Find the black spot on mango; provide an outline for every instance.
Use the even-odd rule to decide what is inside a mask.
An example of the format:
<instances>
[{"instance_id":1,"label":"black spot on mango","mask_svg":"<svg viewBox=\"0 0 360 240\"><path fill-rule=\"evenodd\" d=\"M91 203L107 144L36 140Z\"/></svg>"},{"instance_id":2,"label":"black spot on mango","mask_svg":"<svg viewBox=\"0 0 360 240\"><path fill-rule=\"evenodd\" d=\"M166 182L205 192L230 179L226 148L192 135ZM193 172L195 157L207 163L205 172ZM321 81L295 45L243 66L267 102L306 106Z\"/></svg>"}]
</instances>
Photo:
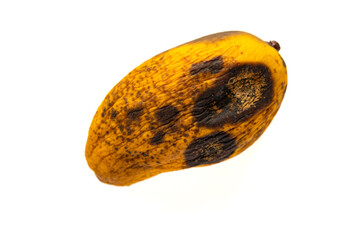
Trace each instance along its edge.
<instances>
[{"instance_id":1,"label":"black spot on mango","mask_svg":"<svg viewBox=\"0 0 360 240\"><path fill-rule=\"evenodd\" d=\"M116 119L117 114L118 116L118 111L117 111L113 109L111 109L111 118L112 120Z\"/></svg>"},{"instance_id":2,"label":"black spot on mango","mask_svg":"<svg viewBox=\"0 0 360 240\"><path fill-rule=\"evenodd\" d=\"M220 127L228 123L234 124L240 121L244 121L255 114L255 113L264 108L272 101L273 95L273 89L271 75L269 70L266 66L259 64L246 64L242 65L234 66L223 75L218 78L214 86L201 93L196 99L192 113L194 118L198 125L210 128Z\"/></svg>"},{"instance_id":3,"label":"black spot on mango","mask_svg":"<svg viewBox=\"0 0 360 240\"><path fill-rule=\"evenodd\" d=\"M163 125L166 124L167 124L175 120L177 115L179 114L179 110L175 107L171 105L167 105L163 107L162 107L156 111L155 115L158 122Z\"/></svg>"},{"instance_id":4,"label":"black spot on mango","mask_svg":"<svg viewBox=\"0 0 360 240\"><path fill-rule=\"evenodd\" d=\"M134 120L138 118L143 115L143 108L141 107L138 108L130 109L127 114L128 118L132 120Z\"/></svg>"},{"instance_id":5,"label":"black spot on mango","mask_svg":"<svg viewBox=\"0 0 360 240\"><path fill-rule=\"evenodd\" d=\"M184 153L185 157L185 162L187 167L195 167L195 166L212 164L220 162L226 159L232 155L237 148L235 138L229 134L220 130L219 132L215 132L199 138L197 138L191 142Z\"/></svg>"},{"instance_id":6,"label":"black spot on mango","mask_svg":"<svg viewBox=\"0 0 360 240\"><path fill-rule=\"evenodd\" d=\"M165 133L162 131L158 131L158 133L157 131L151 139L150 142L151 145L158 145L162 143L163 141L163 140Z\"/></svg>"}]
</instances>

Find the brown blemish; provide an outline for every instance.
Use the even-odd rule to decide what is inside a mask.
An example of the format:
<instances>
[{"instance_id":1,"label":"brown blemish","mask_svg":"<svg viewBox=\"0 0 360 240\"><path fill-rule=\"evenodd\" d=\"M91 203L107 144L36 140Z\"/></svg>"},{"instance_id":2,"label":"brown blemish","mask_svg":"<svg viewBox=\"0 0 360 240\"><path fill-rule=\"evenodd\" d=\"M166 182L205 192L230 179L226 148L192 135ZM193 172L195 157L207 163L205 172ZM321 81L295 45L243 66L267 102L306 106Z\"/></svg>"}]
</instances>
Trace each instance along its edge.
<instances>
[{"instance_id":1,"label":"brown blemish","mask_svg":"<svg viewBox=\"0 0 360 240\"><path fill-rule=\"evenodd\" d=\"M163 141L163 140L165 133L161 131L157 131L159 132L156 132L152 138L151 137L150 144L153 145L157 145L162 143Z\"/></svg>"},{"instance_id":2,"label":"brown blemish","mask_svg":"<svg viewBox=\"0 0 360 240\"><path fill-rule=\"evenodd\" d=\"M143 108L141 107L137 107L139 108L134 108L129 110L127 114L127 117L132 120L134 120L138 118L143 115Z\"/></svg>"},{"instance_id":3,"label":"brown blemish","mask_svg":"<svg viewBox=\"0 0 360 240\"><path fill-rule=\"evenodd\" d=\"M190 75L194 75L202 73L206 73L215 74L219 72L223 69L224 65L223 60L221 56L217 56L208 61L204 61L197 63L193 64L190 69Z\"/></svg>"},{"instance_id":4,"label":"brown blemish","mask_svg":"<svg viewBox=\"0 0 360 240\"><path fill-rule=\"evenodd\" d=\"M116 119L116 115L117 116L119 112L115 111L117 110L111 109L111 115L110 115L112 120Z\"/></svg>"},{"instance_id":5,"label":"brown blemish","mask_svg":"<svg viewBox=\"0 0 360 240\"><path fill-rule=\"evenodd\" d=\"M102 111L101 115L103 118L106 114L106 110L108 110L104 107Z\"/></svg>"},{"instance_id":6,"label":"brown blemish","mask_svg":"<svg viewBox=\"0 0 360 240\"><path fill-rule=\"evenodd\" d=\"M133 133L133 129L131 129L131 128L128 124L125 128L127 132L127 135L131 135Z\"/></svg>"},{"instance_id":7,"label":"brown blemish","mask_svg":"<svg viewBox=\"0 0 360 240\"><path fill-rule=\"evenodd\" d=\"M176 116L179 114L179 110L175 107L171 105L167 105L157 110L156 111L155 116L157 120L158 121L162 124L164 125L169 123L175 120Z\"/></svg>"},{"instance_id":8,"label":"brown blemish","mask_svg":"<svg viewBox=\"0 0 360 240\"><path fill-rule=\"evenodd\" d=\"M264 108L272 101L273 95L273 84L270 71L265 65L259 64L245 64L241 65L233 66L229 71L218 78L216 84L199 95L195 101L194 107L192 111L193 116L198 125L210 128L220 127L227 123L233 124L240 121L244 121L255 114L259 111Z\"/></svg>"},{"instance_id":9,"label":"brown blemish","mask_svg":"<svg viewBox=\"0 0 360 240\"><path fill-rule=\"evenodd\" d=\"M232 155L237 148L236 142L234 138L229 134L220 130L219 132L215 132L199 138L194 139L188 146L184 153L185 157L185 162L187 167L192 167L202 165L206 165L220 162L226 159Z\"/></svg>"}]
</instances>

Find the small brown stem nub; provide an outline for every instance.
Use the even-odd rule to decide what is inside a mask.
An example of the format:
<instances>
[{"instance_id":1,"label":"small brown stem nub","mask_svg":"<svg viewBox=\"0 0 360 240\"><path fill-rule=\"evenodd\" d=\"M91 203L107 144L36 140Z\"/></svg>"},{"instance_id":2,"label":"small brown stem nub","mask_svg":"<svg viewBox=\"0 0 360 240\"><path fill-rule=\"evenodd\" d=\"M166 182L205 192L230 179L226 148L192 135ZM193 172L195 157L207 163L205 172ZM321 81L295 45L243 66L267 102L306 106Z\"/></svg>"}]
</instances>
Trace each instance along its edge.
<instances>
[{"instance_id":1,"label":"small brown stem nub","mask_svg":"<svg viewBox=\"0 0 360 240\"><path fill-rule=\"evenodd\" d=\"M280 44L276 41L272 40L268 42L267 43L278 51L280 50Z\"/></svg>"}]
</instances>

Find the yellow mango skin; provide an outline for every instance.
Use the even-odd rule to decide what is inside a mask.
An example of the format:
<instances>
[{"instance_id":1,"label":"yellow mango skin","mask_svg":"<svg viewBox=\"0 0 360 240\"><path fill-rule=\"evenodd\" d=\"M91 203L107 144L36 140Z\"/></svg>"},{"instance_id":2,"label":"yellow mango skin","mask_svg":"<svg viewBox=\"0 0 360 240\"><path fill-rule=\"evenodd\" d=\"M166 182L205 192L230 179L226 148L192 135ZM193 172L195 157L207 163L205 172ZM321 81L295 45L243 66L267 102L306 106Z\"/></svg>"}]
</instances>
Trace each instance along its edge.
<instances>
[{"instance_id":1,"label":"yellow mango skin","mask_svg":"<svg viewBox=\"0 0 360 240\"><path fill-rule=\"evenodd\" d=\"M184 44L164 52L148 60L133 70L116 85L107 95L97 110L90 127L85 153L88 164L101 182L121 186L127 186L165 172L179 170L197 166L206 166L226 160L239 154L256 141L269 125L281 105L287 85L287 72L285 63L275 48L251 34L237 31L212 34Z\"/></svg>"}]
</instances>

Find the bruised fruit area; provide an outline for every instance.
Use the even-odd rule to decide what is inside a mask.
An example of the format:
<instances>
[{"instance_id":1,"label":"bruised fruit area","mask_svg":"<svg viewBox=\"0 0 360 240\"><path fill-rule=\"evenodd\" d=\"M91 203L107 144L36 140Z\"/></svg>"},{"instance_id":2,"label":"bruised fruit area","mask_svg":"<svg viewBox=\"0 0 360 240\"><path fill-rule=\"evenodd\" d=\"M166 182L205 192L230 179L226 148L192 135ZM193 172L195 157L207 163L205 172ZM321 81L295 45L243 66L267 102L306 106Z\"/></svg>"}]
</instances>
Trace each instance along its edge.
<instances>
[{"instance_id":1,"label":"bruised fruit area","mask_svg":"<svg viewBox=\"0 0 360 240\"><path fill-rule=\"evenodd\" d=\"M239 154L258 139L270 123L281 105L287 84L287 74L285 62L278 53L279 44L265 42L250 34L242 32L225 32L207 36L168 50L148 60L133 70L110 91L97 110L90 127L85 153L88 164L102 182L120 186L126 186L146 179L158 174L198 166L205 166L221 162Z\"/></svg>"},{"instance_id":2,"label":"bruised fruit area","mask_svg":"<svg viewBox=\"0 0 360 240\"><path fill-rule=\"evenodd\" d=\"M233 66L216 81L215 86L211 87L199 95L195 102L195 105L193 109L193 115L199 126L203 126L211 128L221 127L227 123L235 123L239 121L245 121L246 119L267 106L272 101L273 93L272 81L269 69L263 65L257 65L243 64L245 65Z\"/></svg>"},{"instance_id":3,"label":"bruised fruit area","mask_svg":"<svg viewBox=\"0 0 360 240\"><path fill-rule=\"evenodd\" d=\"M222 161L231 156L237 147L236 148L236 143L235 138L231 137L231 135L225 132L222 131L218 132L214 132L205 136L198 138L194 139L188 146L184 154L187 167L192 167L202 165L217 163Z\"/></svg>"}]
</instances>

